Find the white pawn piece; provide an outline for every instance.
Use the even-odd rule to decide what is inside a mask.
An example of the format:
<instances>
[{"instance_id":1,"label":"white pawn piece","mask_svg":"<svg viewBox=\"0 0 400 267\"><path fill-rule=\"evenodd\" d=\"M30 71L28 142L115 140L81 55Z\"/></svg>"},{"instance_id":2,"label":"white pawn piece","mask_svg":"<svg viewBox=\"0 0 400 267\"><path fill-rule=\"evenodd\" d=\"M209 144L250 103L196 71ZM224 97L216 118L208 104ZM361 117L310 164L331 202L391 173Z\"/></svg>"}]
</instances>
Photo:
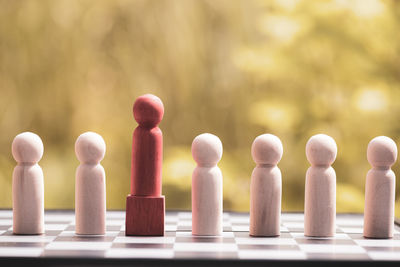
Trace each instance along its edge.
<instances>
[{"instance_id":1,"label":"white pawn piece","mask_svg":"<svg viewBox=\"0 0 400 267\"><path fill-rule=\"evenodd\" d=\"M209 133L205 133L198 136L193 140L192 147L192 155L198 166L194 170L192 176L192 235L217 236L222 234L223 227L222 223L223 219L223 200L222 173L217 164L221 159L223 151L222 143L218 137Z\"/></svg>"},{"instance_id":2,"label":"white pawn piece","mask_svg":"<svg viewBox=\"0 0 400 267\"><path fill-rule=\"evenodd\" d=\"M251 150L252 156L257 165L252 172L250 191L250 236L280 236L280 231L281 202L282 188L282 183L281 172L277 165L282 158L283 148L281 141L277 136L270 134L264 134L257 137L253 142Z\"/></svg>"},{"instance_id":3,"label":"white pawn piece","mask_svg":"<svg viewBox=\"0 0 400 267\"><path fill-rule=\"evenodd\" d=\"M368 171L366 179L365 190L364 226L364 237L371 238L392 238L394 229L395 186L395 175L391 168L392 165L396 162L397 156L397 146L393 140L384 136L380 136L371 140L367 149L367 158L372 167L372 169Z\"/></svg>"},{"instance_id":4,"label":"white pawn piece","mask_svg":"<svg viewBox=\"0 0 400 267\"><path fill-rule=\"evenodd\" d=\"M336 213L336 175L335 171L331 166L337 155L337 146L333 138L323 134L319 134L311 137L307 143L306 148L306 156L311 165L307 171L306 175L305 192L304 228L304 236L321 237L330 237L335 235Z\"/></svg>"},{"instance_id":5,"label":"white pawn piece","mask_svg":"<svg viewBox=\"0 0 400 267\"><path fill-rule=\"evenodd\" d=\"M12 154L14 158L18 163L13 172L12 187L13 213L13 234L24 234L31 235L44 233L44 185L42 168L37 164L43 155L44 148L41 138L36 134L29 132L25 132L16 136L12 143Z\"/></svg>"},{"instance_id":6,"label":"white pawn piece","mask_svg":"<svg viewBox=\"0 0 400 267\"><path fill-rule=\"evenodd\" d=\"M104 158L106 147L104 140L99 134L92 132L87 132L80 135L77 139L75 145L75 152L78 159L81 163L76 170L75 191L75 217L76 223L75 230L77 235L101 235L105 234L106 227L105 223L106 217L106 194L105 173L104 168L100 165L100 161Z\"/></svg>"}]
</instances>

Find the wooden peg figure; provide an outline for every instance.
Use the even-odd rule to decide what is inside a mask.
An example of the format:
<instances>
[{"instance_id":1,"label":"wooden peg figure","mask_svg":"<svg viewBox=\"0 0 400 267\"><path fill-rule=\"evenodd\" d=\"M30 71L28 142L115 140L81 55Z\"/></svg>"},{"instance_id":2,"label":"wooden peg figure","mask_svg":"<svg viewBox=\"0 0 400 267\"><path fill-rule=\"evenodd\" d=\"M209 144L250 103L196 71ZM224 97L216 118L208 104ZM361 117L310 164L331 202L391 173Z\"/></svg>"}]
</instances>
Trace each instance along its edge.
<instances>
[{"instance_id":1,"label":"wooden peg figure","mask_svg":"<svg viewBox=\"0 0 400 267\"><path fill-rule=\"evenodd\" d=\"M75 152L80 164L76 170L75 187L75 216L76 224L75 228L76 234L83 235L104 235L106 230L106 190L105 172L100 162L104 157L106 148L104 140L99 134L92 132L87 132L80 135L77 139L75 145Z\"/></svg>"},{"instance_id":2,"label":"wooden peg figure","mask_svg":"<svg viewBox=\"0 0 400 267\"><path fill-rule=\"evenodd\" d=\"M306 156L311 165L307 171L306 175L305 194L304 225L304 232L305 236L322 237L329 237L334 236L336 225L336 175L335 170L330 166L336 158L337 152L337 145L333 138L323 134L319 134L311 137L306 145Z\"/></svg>"},{"instance_id":3,"label":"wooden peg figure","mask_svg":"<svg viewBox=\"0 0 400 267\"><path fill-rule=\"evenodd\" d=\"M163 117L164 111L164 107L162 102L156 95L147 94L137 98L133 107L133 115L138 124L133 134L132 149L131 182L131 191L127 198L126 205L126 235L139 236L160 236L164 235L165 199L162 194L162 169L163 139L162 132L158 126Z\"/></svg>"},{"instance_id":4,"label":"wooden peg figure","mask_svg":"<svg viewBox=\"0 0 400 267\"><path fill-rule=\"evenodd\" d=\"M396 162L397 156L397 146L393 140L384 136L380 136L371 140L367 149L367 158L372 167L367 174L365 186L364 228L364 237L371 238L392 238L394 229L395 186L395 175L391 168L392 165Z\"/></svg>"},{"instance_id":5,"label":"wooden peg figure","mask_svg":"<svg viewBox=\"0 0 400 267\"><path fill-rule=\"evenodd\" d=\"M281 172L277 165L282 158L283 148L281 141L277 136L270 134L264 134L257 137L253 142L251 150L252 156L257 165L254 169L251 177L250 196L250 236L276 236L280 235L281 197L282 193L282 183Z\"/></svg>"},{"instance_id":6,"label":"wooden peg figure","mask_svg":"<svg viewBox=\"0 0 400 267\"><path fill-rule=\"evenodd\" d=\"M31 235L44 233L44 184L42 168L38 165L38 161L42 158L44 149L42 141L38 135L30 132L25 132L16 136L12 143L12 155L18 164L14 169L12 183L13 220L13 233Z\"/></svg>"},{"instance_id":7,"label":"wooden peg figure","mask_svg":"<svg viewBox=\"0 0 400 267\"><path fill-rule=\"evenodd\" d=\"M222 173L217 164L220 160L222 156L223 150L222 144L219 138L212 134L207 133L197 136L192 143L192 155L198 166L194 170L192 176L192 235L214 236L218 236L222 234L223 226L223 200Z\"/></svg>"}]
</instances>

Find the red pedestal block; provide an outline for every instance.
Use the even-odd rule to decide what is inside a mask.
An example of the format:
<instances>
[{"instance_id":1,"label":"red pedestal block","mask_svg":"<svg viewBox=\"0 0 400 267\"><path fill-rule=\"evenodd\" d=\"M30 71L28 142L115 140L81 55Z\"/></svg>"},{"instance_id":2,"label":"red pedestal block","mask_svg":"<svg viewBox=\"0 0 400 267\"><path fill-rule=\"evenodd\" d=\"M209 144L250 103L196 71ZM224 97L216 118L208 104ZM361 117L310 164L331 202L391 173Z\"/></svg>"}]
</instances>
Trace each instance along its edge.
<instances>
[{"instance_id":1,"label":"red pedestal block","mask_svg":"<svg viewBox=\"0 0 400 267\"><path fill-rule=\"evenodd\" d=\"M126 235L139 236L164 236L165 200L164 196L155 197L147 196L138 196L128 195L126 203Z\"/></svg>"}]
</instances>

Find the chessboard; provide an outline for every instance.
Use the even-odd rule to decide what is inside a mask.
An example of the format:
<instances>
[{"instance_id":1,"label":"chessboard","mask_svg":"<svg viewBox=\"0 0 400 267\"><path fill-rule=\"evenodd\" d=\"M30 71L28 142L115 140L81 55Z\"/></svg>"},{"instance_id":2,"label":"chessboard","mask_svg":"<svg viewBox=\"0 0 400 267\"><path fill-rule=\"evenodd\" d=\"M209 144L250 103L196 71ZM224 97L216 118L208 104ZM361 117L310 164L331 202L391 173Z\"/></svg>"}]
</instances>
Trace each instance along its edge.
<instances>
[{"instance_id":1,"label":"chessboard","mask_svg":"<svg viewBox=\"0 0 400 267\"><path fill-rule=\"evenodd\" d=\"M93 262L112 263L165 263L164 265L203 261L220 265L227 263L231 265L240 264L274 262L274 263L287 262L356 261L369 262L382 261L391 262L400 260L400 228L396 225L393 239L365 239L362 234L363 218L362 214L338 214L336 223L337 227L335 237L329 238L312 238L304 236L303 227L303 213L283 213L281 219L281 235L277 237L249 237L249 214L225 212L223 219L223 235L219 237L196 237L191 235L191 212L167 211L165 221L165 236L157 237L141 237L125 236L125 211L107 211L106 234L102 236L79 236L75 234L75 220L73 211L45 211L45 235L12 235L12 210L0 210L0 260L14 261L21 259L31 263L40 262L45 265L46 260L60 262L66 265L69 261L87 263Z\"/></svg>"}]
</instances>

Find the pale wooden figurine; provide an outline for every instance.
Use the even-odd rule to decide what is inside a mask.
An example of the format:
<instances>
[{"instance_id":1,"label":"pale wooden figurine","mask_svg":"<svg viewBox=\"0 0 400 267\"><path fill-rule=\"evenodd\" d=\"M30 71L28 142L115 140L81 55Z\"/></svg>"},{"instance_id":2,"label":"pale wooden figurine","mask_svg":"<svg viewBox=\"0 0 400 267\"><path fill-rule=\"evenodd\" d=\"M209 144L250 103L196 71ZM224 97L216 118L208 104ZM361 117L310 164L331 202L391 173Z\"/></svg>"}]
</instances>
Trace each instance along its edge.
<instances>
[{"instance_id":1,"label":"pale wooden figurine","mask_svg":"<svg viewBox=\"0 0 400 267\"><path fill-rule=\"evenodd\" d=\"M364 237L371 238L392 238L394 229L395 186L395 175L391 168L397 158L397 146L393 140L384 136L380 136L371 140L367 149L367 158L372 167L367 174L365 188L364 228Z\"/></svg>"},{"instance_id":2,"label":"pale wooden figurine","mask_svg":"<svg viewBox=\"0 0 400 267\"><path fill-rule=\"evenodd\" d=\"M306 175L305 192L304 227L304 232L305 236L322 237L327 237L334 236L335 232L336 210L336 174L331 165L336 158L337 152L337 146L333 138L323 134L319 134L311 137L307 143L306 148L306 156L311 165L307 171Z\"/></svg>"},{"instance_id":3,"label":"pale wooden figurine","mask_svg":"<svg viewBox=\"0 0 400 267\"><path fill-rule=\"evenodd\" d=\"M251 150L252 156L257 165L252 172L250 191L250 236L276 236L280 235L281 197L282 193L282 183L281 172L277 165L282 158L283 148L281 141L277 136L270 134L264 134L257 137L253 142Z\"/></svg>"},{"instance_id":4,"label":"pale wooden figurine","mask_svg":"<svg viewBox=\"0 0 400 267\"><path fill-rule=\"evenodd\" d=\"M38 165L38 161L42 158L44 149L41 138L36 134L29 132L25 132L16 136L12 143L12 155L18 164L14 169L12 183L13 220L13 234L24 234L31 235L44 233L44 184L42 168Z\"/></svg>"},{"instance_id":5,"label":"pale wooden figurine","mask_svg":"<svg viewBox=\"0 0 400 267\"><path fill-rule=\"evenodd\" d=\"M76 171L75 188L75 216L76 224L75 228L76 234L83 235L101 235L105 234L106 227L105 223L106 219L106 193L105 172L103 167L101 166L100 161L104 158L106 147L105 143L102 137L96 133L92 132L87 132L80 135L77 139L75 145L75 152L77 157L81 164L78 167Z\"/></svg>"},{"instance_id":6,"label":"pale wooden figurine","mask_svg":"<svg viewBox=\"0 0 400 267\"><path fill-rule=\"evenodd\" d=\"M217 236L222 234L223 226L222 227L223 215L223 210L222 173L217 164L220 160L222 156L223 150L221 141L217 136L207 133L198 136L193 140L192 147L192 155L198 166L194 170L192 176L192 234L194 235Z\"/></svg>"}]
</instances>

